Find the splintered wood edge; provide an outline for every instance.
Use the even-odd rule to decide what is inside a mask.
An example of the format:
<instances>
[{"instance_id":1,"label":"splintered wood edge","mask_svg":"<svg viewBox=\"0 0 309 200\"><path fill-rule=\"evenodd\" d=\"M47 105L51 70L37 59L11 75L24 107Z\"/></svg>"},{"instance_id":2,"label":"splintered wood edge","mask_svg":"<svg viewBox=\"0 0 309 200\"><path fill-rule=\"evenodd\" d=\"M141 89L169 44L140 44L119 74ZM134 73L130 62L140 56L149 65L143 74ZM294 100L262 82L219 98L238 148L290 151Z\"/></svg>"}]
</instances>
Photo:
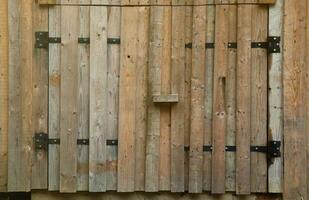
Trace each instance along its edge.
<instances>
[{"instance_id":1,"label":"splintered wood edge","mask_svg":"<svg viewBox=\"0 0 309 200\"><path fill-rule=\"evenodd\" d=\"M153 98L153 102L156 103L178 103L179 99L178 94L175 94L171 95L154 95Z\"/></svg>"},{"instance_id":2,"label":"splintered wood edge","mask_svg":"<svg viewBox=\"0 0 309 200\"><path fill-rule=\"evenodd\" d=\"M276 2L276 0L249 0L251 1L245 0L239 0L238 2L234 3L228 3L231 4L275 4ZM43 5L61 5L61 3L57 3L57 1L55 0L36 0L38 4ZM132 6L149 6L149 4L147 5L139 4L133 5L132 3L124 4L115 4L111 2L112 3L106 4L106 6L127 6L125 5ZM70 3L67 4L78 5L85 5L87 4L81 3L79 3L79 1L73 1ZM160 5L173 6L173 4L159 3L154 3L150 5ZM218 3L211 4L205 3L199 5L214 5L214 4L218 5L223 4L227 4L223 2L216 2ZM95 5L100 5L104 6L105 4L101 3L93 4ZM185 4L183 5L187 5L189 4Z\"/></svg>"}]
</instances>

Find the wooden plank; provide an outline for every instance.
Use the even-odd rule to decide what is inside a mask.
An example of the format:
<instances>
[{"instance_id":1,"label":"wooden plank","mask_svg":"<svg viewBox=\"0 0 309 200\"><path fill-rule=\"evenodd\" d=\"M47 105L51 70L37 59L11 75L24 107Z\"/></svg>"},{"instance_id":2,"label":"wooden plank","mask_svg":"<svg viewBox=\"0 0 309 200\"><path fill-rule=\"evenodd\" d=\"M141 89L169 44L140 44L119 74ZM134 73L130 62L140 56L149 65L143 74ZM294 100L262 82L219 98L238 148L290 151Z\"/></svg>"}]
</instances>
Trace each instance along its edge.
<instances>
[{"instance_id":1,"label":"wooden plank","mask_svg":"<svg viewBox=\"0 0 309 200\"><path fill-rule=\"evenodd\" d=\"M226 121L227 117L226 110L226 79L228 60L228 47L227 45L229 37L226 33L228 30L229 21L228 18L229 7L225 5L223 6L217 6L216 10L215 43L216 47L215 49L214 66L214 75L213 82L214 80L213 115L213 132L212 139L213 143L212 160L212 194L221 194L225 193L225 184L221 184L225 182L225 157L226 135Z\"/></svg>"},{"instance_id":2,"label":"wooden plank","mask_svg":"<svg viewBox=\"0 0 309 200\"><path fill-rule=\"evenodd\" d=\"M306 51L308 35L306 35L306 31L307 23L305 19L307 14L306 7L309 1L300 0L296 2L294 1L286 0L284 6L283 43L285 46L283 50L283 81L284 93L283 97L284 107L284 172L284 188L283 199L308 199L308 171L307 173L308 164L307 157L305 151L308 146L308 142L306 140L308 133L307 123L308 125L307 114L308 110L306 110L307 95L306 90L308 67L306 63L306 59L308 55Z\"/></svg>"},{"instance_id":3,"label":"wooden plank","mask_svg":"<svg viewBox=\"0 0 309 200\"><path fill-rule=\"evenodd\" d=\"M154 95L152 100L154 104L155 103L177 103L178 101L178 95L176 94L172 95Z\"/></svg>"},{"instance_id":4,"label":"wooden plank","mask_svg":"<svg viewBox=\"0 0 309 200\"><path fill-rule=\"evenodd\" d=\"M226 109L227 113L226 136L226 145L231 146L235 146L236 144L235 139L236 141L236 74L237 52L237 48L229 48L228 63L226 83ZM226 191L235 191L236 161L236 156L235 152L225 152L226 158L226 177L225 175L226 183ZM237 39L237 5L229 5L229 42L236 43ZM232 0L229 2L236 1Z\"/></svg>"},{"instance_id":5,"label":"wooden plank","mask_svg":"<svg viewBox=\"0 0 309 200\"><path fill-rule=\"evenodd\" d=\"M276 54L269 55L269 90L268 95L269 103L268 110L269 108L268 117L269 122L268 133L268 137L269 141L283 141L283 86L282 73L283 75L282 62L282 53ZM270 160L268 171L268 191L272 193L279 193L283 191L283 158L281 157ZM283 0L277 0L276 5L269 8L269 36L279 36L282 38L283 9ZM283 149L281 146L281 152Z\"/></svg>"},{"instance_id":6,"label":"wooden plank","mask_svg":"<svg viewBox=\"0 0 309 200\"><path fill-rule=\"evenodd\" d=\"M209 1L202 1L199 3L194 5L202 6L211 5L236 4L234 5L240 4L244 5L245 4L258 4L256 5L263 4L275 4L277 0L249 0L238 2L237 1L229 3L225 0L221 1L217 1L213 3L212 0L207 0ZM120 4L118 0L112 0L108 3L103 0L104 1L97 1L95 5L107 6L108 5L125 7L126 6L149 6L148 1L150 0L137 0L129 1L123 0L127 2L125 2ZM184 6L188 5L189 6L193 5L191 0L187 1L185 0L179 3L180 2L171 2L167 0L161 1L163 0L157 0L153 1L152 1L150 5L155 6ZM56 0L38 0L38 3L42 5L61 5L59 4L66 5L80 5L81 3L77 0L71 0L70 2L62 3L57 3ZM89 5L91 4L84 3L81 5Z\"/></svg>"},{"instance_id":7,"label":"wooden plank","mask_svg":"<svg viewBox=\"0 0 309 200\"><path fill-rule=\"evenodd\" d=\"M85 44L80 44L78 47L78 84L78 113L79 111L78 120L78 139L89 139L89 80L90 66L89 59L90 49L89 45ZM89 145L78 145L77 168L77 191L89 191ZM90 38L90 7L81 6L79 9L79 38ZM88 0L80 0L80 2L91 2Z\"/></svg>"},{"instance_id":8,"label":"wooden plank","mask_svg":"<svg viewBox=\"0 0 309 200\"><path fill-rule=\"evenodd\" d=\"M171 161L170 152L171 147L170 144L170 137L171 132L170 128L171 118L171 111L170 104L161 105L160 112L161 112L160 117L160 159L159 186L159 190L164 191L170 191L170 182L171 178L170 173L171 173L170 168ZM171 31L172 7L164 7L163 14L163 28L162 32L163 32L162 54L161 83L161 93L163 96L171 94L171 86L170 82L171 78ZM154 98L154 102L158 102ZM166 0L169 2L171 0Z\"/></svg>"},{"instance_id":9,"label":"wooden plank","mask_svg":"<svg viewBox=\"0 0 309 200\"><path fill-rule=\"evenodd\" d=\"M47 133L48 129L48 64L48 51L45 49L34 49L33 66L33 125L34 133ZM36 173L32 173L31 188L34 189L47 189L47 178L48 172L47 161L47 152L44 150L39 150L34 152L32 164L32 171ZM41 31L48 31L48 8L44 7L41 7L33 1L33 13L34 17L33 24L33 37L35 37L34 32Z\"/></svg>"},{"instance_id":10,"label":"wooden plank","mask_svg":"<svg viewBox=\"0 0 309 200\"><path fill-rule=\"evenodd\" d=\"M118 192L125 192L134 191L135 189L134 182L135 184L135 119L136 107L135 102L136 82L136 61L137 57L136 53L137 43L136 37L137 31L138 9L134 7L122 7L121 26L121 30L127 30L125 31L121 31L121 40L120 73L119 98L119 122L118 126L119 130L118 159L118 173L117 188Z\"/></svg>"},{"instance_id":11,"label":"wooden plank","mask_svg":"<svg viewBox=\"0 0 309 200\"><path fill-rule=\"evenodd\" d=\"M107 54L108 66L108 81L107 85L108 89L108 95L107 100L108 104L107 123L107 130L106 135L107 139L112 140L118 139L118 118L119 114L118 110L119 94L119 79L120 57L120 45L108 44ZM107 167L106 172L107 186L107 190L117 190L117 146L107 146L106 151L107 155L106 156ZM121 7L109 7L108 26L108 38L120 38L121 18ZM119 0L118 3L121 1Z\"/></svg>"},{"instance_id":12,"label":"wooden plank","mask_svg":"<svg viewBox=\"0 0 309 200\"><path fill-rule=\"evenodd\" d=\"M61 44L55 44L49 46L49 110L48 114L49 124L48 129L49 139L55 139L60 138L60 76L61 72L60 70L61 48ZM60 184L60 146L56 145L50 144L48 154L48 191L56 191L60 189L59 182ZM61 9L59 6L49 7L49 33L50 37L61 37Z\"/></svg>"},{"instance_id":13,"label":"wooden plank","mask_svg":"<svg viewBox=\"0 0 309 200\"><path fill-rule=\"evenodd\" d=\"M137 33L135 36L135 40L137 40L136 53L136 85L135 102L136 106L135 121L135 191L145 191L145 182L146 146L147 124L147 103L148 85L147 78L149 59L148 51L149 47L149 33L150 7L148 6L146 7L141 7L137 8L138 15L136 21L136 27ZM138 4L148 4L150 0L138 0Z\"/></svg>"},{"instance_id":14,"label":"wooden plank","mask_svg":"<svg viewBox=\"0 0 309 200\"><path fill-rule=\"evenodd\" d=\"M184 110L185 114L184 128L185 134L185 142L184 144L186 149L185 154L185 187L185 191L189 191L189 172L190 152L188 147L190 146L191 120L191 82L192 60L192 48L186 48L185 51L185 92L184 96L185 106ZM192 35L193 29L192 31L193 21L193 6L186 6L185 15L185 44L192 44ZM194 2L191 0L187 0L186 3L191 5Z\"/></svg>"},{"instance_id":15,"label":"wooden plank","mask_svg":"<svg viewBox=\"0 0 309 200\"><path fill-rule=\"evenodd\" d=\"M237 46L238 44L237 53L237 107L236 124L237 128L236 139L236 146L237 150L236 157L236 194L250 194L250 184L251 180L250 173L250 142L251 124L250 120L251 112L251 55L251 36L252 32L251 28L252 14L252 6L238 5L238 29Z\"/></svg>"},{"instance_id":16,"label":"wooden plank","mask_svg":"<svg viewBox=\"0 0 309 200\"><path fill-rule=\"evenodd\" d=\"M185 15L185 7L180 6L176 6L172 8L172 63L171 86L171 90L172 94L179 94L179 102L171 107L171 192L184 192L184 126L184 96L185 84L184 86L185 78L184 74L185 70ZM171 2L177 5L185 2L183 0L174 0Z\"/></svg>"},{"instance_id":17,"label":"wooden plank","mask_svg":"<svg viewBox=\"0 0 309 200\"><path fill-rule=\"evenodd\" d=\"M8 52L9 54L8 45L8 1L6 0L0 0L1 5L0 12L0 26L2 27L0 30L0 88L0 96L1 94L0 103L0 111L1 109L0 118L0 156L1 160L0 165L0 192L7 192L8 170L8 157L7 159L8 147L7 143L8 137L8 80Z\"/></svg>"},{"instance_id":18,"label":"wooden plank","mask_svg":"<svg viewBox=\"0 0 309 200\"><path fill-rule=\"evenodd\" d=\"M204 145L212 145L212 134L213 100L213 82L214 60L214 49L209 49L209 47L206 51L206 70L205 101L205 124L204 141ZM215 43L215 22L216 18L215 17L215 6L207 6L206 15L206 43ZM211 165L212 167L211 160L211 152L204 152L203 177L203 191L211 191ZM214 0L209 0L210 3L214 3Z\"/></svg>"},{"instance_id":19,"label":"wooden plank","mask_svg":"<svg viewBox=\"0 0 309 200\"><path fill-rule=\"evenodd\" d=\"M267 70L268 63L267 59L268 57L267 53L267 49L262 49L252 48L251 67L252 67L251 74L251 145L267 146L267 85L268 68ZM258 193L263 193L267 192L267 155L262 153L252 152L251 155L251 192ZM263 41L267 41L268 31L268 7L260 6L252 6L252 41L255 42Z\"/></svg>"},{"instance_id":20,"label":"wooden plank","mask_svg":"<svg viewBox=\"0 0 309 200\"><path fill-rule=\"evenodd\" d=\"M94 6L90 8L90 116L89 121L90 127L89 172L89 192L102 192L106 191L106 142L107 120L106 116L107 114L107 46L107 7L100 7ZM96 3L98 1L92 1L92 3Z\"/></svg>"},{"instance_id":21,"label":"wooden plank","mask_svg":"<svg viewBox=\"0 0 309 200\"><path fill-rule=\"evenodd\" d=\"M159 172L160 150L159 148L160 144L160 108L153 101L151 97L154 96L159 96L161 93L161 68L163 68L162 57L163 53L162 48L163 48L162 44L164 39L163 27L164 15L164 7L150 7L150 33L149 50L149 54L148 87L148 96L149 101L148 105L147 126L147 135L146 158L145 190L147 192L157 192L159 189Z\"/></svg>"},{"instance_id":22,"label":"wooden plank","mask_svg":"<svg viewBox=\"0 0 309 200\"><path fill-rule=\"evenodd\" d=\"M9 66L9 90L13 92L9 92L9 113L8 164L8 191L12 192L23 191L30 191L31 187L31 179L32 135L33 131L32 127L32 62L33 56L32 13L32 4L25 0L11 0L8 5L9 13Z\"/></svg>"},{"instance_id":23,"label":"wooden plank","mask_svg":"<svg viewBox=\"0 0 309 200\"><path fill-rule=\"evenodd\" d=\"M61 70L60 109L60 141L61 139L60 148L60 192L76 192L77 188L77 149L78 115L77 111L78 109L78 42L77 44L79 30L78 21L78 7L64 6L66 7L61 7L61 38L62 42L61 53L61 64L60 62ZM66 0L62 0L62 2L66 2Z\"/></svg>"},{"instance_id":24,"label":"wooden plank","mask_svg":"<svg viewBox=\"0 0 309 200\"><path fill-rule=\"evenodd\" d=\"M203 142L205 126L204 125L204 106L205 70L205 58L206 28L206 6L195 6L193 9L193 19L192 42L192 50L191 93L191 119L190 142L190 152L189 175L189 193L201 193L203 184L202 185L203 179ZM200 1L196 1L193 3L200 3Z\"/></svg>"}]
</instances>

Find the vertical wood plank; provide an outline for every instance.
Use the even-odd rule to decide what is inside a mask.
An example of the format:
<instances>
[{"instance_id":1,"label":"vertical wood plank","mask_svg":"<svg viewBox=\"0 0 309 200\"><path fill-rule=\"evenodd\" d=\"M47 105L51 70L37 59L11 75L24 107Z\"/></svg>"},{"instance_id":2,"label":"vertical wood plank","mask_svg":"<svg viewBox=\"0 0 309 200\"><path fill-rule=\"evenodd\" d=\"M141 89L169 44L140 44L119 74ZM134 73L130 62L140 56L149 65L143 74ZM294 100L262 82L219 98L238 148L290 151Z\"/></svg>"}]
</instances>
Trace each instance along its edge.
<instances>
[{"instance_id":1,"label":"vertical wood plank","mask_svg":"<svg viewBox=\"0 0 309 200\"><path fill-rule=\"evenodd\" d=\"M49 46L49 108L48 117L49 123L48 127L49 131L49 139L55 139L60 138L60 73L61 75L60 66L61 44L55 44ZM60 184L60 146L58 145L50 144L48 154L48 191L56 191L60 189L59 182ZM60 6L49 7L49 33L50 37L61 37L61 10Z\"/></svg>"},{"instance_id":2,"label":"vertical wood plank","mask_svg":"<svg viewBox=\"0 0 309 200\"><path fill-rule=\"evenodd\" d=\"M74 6L61 6L61 38L62 42L61 55L61 64L60 62L61 69L60 110L60 162L60 192L76 192L77 188L77 150L78 116L78 42L78 34L79 30L78 19L78 7ZM66 0L62 0L62 3L66 3Z\"/></svg>"},{"instance_id":3,"label":"vertical wood plank","mask_svg":"<svg viewBox=\"0 0 309 200\"><path fill-rule=\"evenodd\" d=\"M251 67L251 36L252 32L251 28L252 14L252 6L238 5L238 28L237 43L238 47L237 52L237 107L236 124L237 128L236 139L236 146L237 150L236 157L236 190L237 194L250 194L250 184L251 180L250 173L250 142L251 124L250 120L251 112Z\"/></svg>"},{"instance_id":4,"label":"vertical wood plank","mask_svg":"<svg viewBox=\"0 0 309 200\"><path fill-rule=\"evenodd\" d=\"M138 9L134 7L122 7L121 26L121 30L127 30L125 31L121 31L121 39L120 74L119 97L119 122L118 126L119 130L118 167L118 173L117 188L118 192L133 192L135 188L135 117L136 109L135 100L136 84L136 61L137 57L136 53L137 47L137 42L136 38L137 32ZM123 4L127 2L122 2Z\"/></svg>"},{"instance_id":5,"label":"vertical wood plank","mask_svg":"<svg viewBox=\"0 0 309 200\"><path fill-rule=\"evenodd\" d=\"M107 7L103 6L92 6L90 9L90 116L89 120L90 124L90 134L89 165L89 190L92 192L102 192L106 191L106 150L107 112L107 40ZM101 2L93 0L92 3Z\"/></svg>"},{"instance_id":6,"label":"vertical wood plank","mask_svg":"<svg viewBox=\"0 0 309 200\"><path fill-rule=\"evenodd\" d=\"M157 95L161 95L161 70L163 67L162 57L164 52L163 51L163 43L164 37L163 33L164 19L164 7L160 6L152 6L150 9L150 30L149 53L148 88L148 104L147 127L147 135L146 158L145 190L147 192L157 192L159 188L159 178L160 144L160 107L153 102L152 97Z\"/></svg>"},{"instance_id":7,"label":"vertical wood plank","mask_svg":"<svg viewBox=\"0 0 309 200\"><path fill-rule=\"evenodd\" d=\"M284 106L284 171L284 193L283 198L288 200L291 199L308 199L308 187L307 156L304 150L309 146L306 140L308 135L307 118L307 110L305 109L307 100L306 93L307 86L306 79L308 71L306 63L308 54L306 54L307 46L306 39L309 39L306 35L306 18L307 14L306 9L309 1L302 0L296 1L286 0L284 4L284 21L283 44L285 45L283 51L283 74L284 94L283 98Z\"/></svg>"},{"instance_id":8,"label":"vertical wood plank","mask_svg":"<svg viewBox=\"0 0 309 200\"><path fill-rule=\"evenodd\" d=\"M160 168L159 177L160 175L159 186L161 191L170 191L170 180L171 175L170 166L171 162L170 151L171 148L170 143L171 129L170 131L171 115L171 109L170 105L161 105L160 112L161 112L160 117ZM171 92L171 33L172 7L168 6L164 8L163 19L163 42L161 52L162 50L162 58L161 79L161 95L169 95ZM169 4L172 0L167 0Z\"/></svg>"},{"instance_id":9,"label":"vertical wood plank","mask_svg":"<svg viewBox=\"0 0 309 200\"><path fill-rule=\"evenodd\" d=\"M89 57L90 49L89 45L85 44L79 44L78 47L78 114L78 139L89 139L89 75L90 69ZM77 168L77 191L89 191L89 145L78 145ZM79 38L89 38L90 34L90 7L86 6L79 6ZM80 0L79 3L90 3L90 0Z\"/></svg>"},{"instance_id":10,"label":"vertical wood plank","mask_svg":"<svg viewBox=\"0 0 309 200\"><path fill-rule=\"evenodd\" d=\"M119 87L119 78L120 56L120 45L108 44L107 56L108 64L108 81L107 85L108 89L108 105L107 112L108 110L107 121L107 139L112 140L118 139L118 117ZM107 146L106 149L107 156L106 157L107 167L106 172L107 186L107 190L117 190L117 146ZM108 38L120 38L121 18L121 7L109 7L108 24ZM118 0L114 3L120 4L120 0ZM115 2L110 0L109 4L110 3Z\"/></svg>"},{"instance_id":11,"label":"vertical wood plank","mask_svg":"<svg viewBox=\"0 0 309 200\"><path fill-rule=\"evenodd\" d=\"M229 146L235 146L236 134L236 89L237 91L236 84L236 72L237 52L237 48L229 48L228 63L227 75L226 84L226 109L227 113L226 136L226 144ZM225 152L226 158L226 191L235 191L236 161L236 156L235 152ZM237 5L229 5L229 42L236 43L237 39ZM234 0L230 0L230 4L236 1Z\"/></svg>"},{"instance_id":12,"label":"vertical wood plank","mask_svg":"<svg viewBox=\"0 0 309 200\"><path fill-rule=\"evenodd\" d=\"M185 70L185 62L184 64L185 52L185 7L181 6L174 6L172 12L172 67L171 84L171 88L172 94L178 94L179 98L179 102L171 107L171 113L171 192L184 192L184 126L184 86L185 78L184 74ZM185 0L173 0L172 3L176 5L183 4Z\"/></svg>"},{"instance_id":13,"label":"vertical wood plank","mask_svg":"<svg viewBox=\"0 0 309 200\"><path fill-rule=\"evenodd\" d=\"M191 119L190 142L190 153L189 176L189 193L201 193L203 189L203 149L204 129L205 131L204 122L204 106L205 70L205 62L206 24L206 6L194 6L193 11L192 46L192 57L191 98ZM200 1L196 1L193 3L201 3Z\"/></svg>"},{"instance_id":14,"label":"vertical wood plank","mask_svg":"<svg viewBox=\"0 0 309 200\"><path fill-rule=\"evenodd\" d=\"M7 159L8 147L7 143L8 137L8 80L8 52L9 54L8 45L8 0L1 0L0 2L2 6L0 8L0 26L2 27L0 30L0 96L1 94L0 103L0 111L1 109L0 118L0 156L1 160L0 165L0 192L7 192L8 170L8 157Z\"/></svg>"},{"instance_id":15,"label":"vertical wood plank","mask_svg":"<svg viewBox=\"0 0 309 200\"><path fill-rule=\"evenodd\" d=\"M213 131L213 139L212 168L212 193L216 194L220 194L225 193L225 173L225 157L226 135L226 121L227 117L226 110L226 79L228 60L228 43L229 35L225 33L228 32L228 24L229 22L228 17L229 7L226 5L218 5L216 8L216 15L215 38L215 43L214 72L214 88L213 111Z\"/></svg>"},{"instance_id":16,"label":"vertical wood plank","mask_svg":"<svg viewBox=\"0 0 309 200\"><path fill-rule=\"evenodd\" d=\"M184 107L185 117L184 127L185 135L185 142L184 144L186 149L185 152L185 191L189 191L189 167L190 153L189 149L190 149L191 117L191 81L192 59L192 48L186 48L185 51L185 96L184 94L185 102L185 109ZM193 29L192 31L193 21L193 5L192 7L193 1L191 0L186 0L186 4L191 6L186 6L185 17L185 44L192 44L192 35Z\"/></svg>"},{"instance_id":17,"label":"vertical wood plank","mask_svg":"<svg viewBox=\"0 0 309 200\"><path fill-rule=\"evenodd\" d=\"M267 60L268 56L267 53L267 49L252 48L252 52L251 65L252 66L251 77L251 145L263 146L267 146L267 80L268 72L267 68L268 64ZM261 192L267 192L267 155L262 153L252 152L251 155L251 191L256 193ZM267 41L268 29L268 10L266 6L257 6L253 5L252 8L252 41L254 42Z\"/></svg>"},{"instance_id":18,"label":"vertical wood plank","mask_svg":"<svg viewBox=\"0 0 309 200\"><path fill-rule=\"evenodd\" d=\"M34 133L47 133L48 129L48 69L48 51L45 49L34 49L33 66L33 123ZM47 160L47 152L44 150L38 150L34 152L32 164L32 171L36 173L32 173L31 188L34 189L47 189L47 177L48 173ZM33 37L35 37L34 32L39 31L48 31L48 7L41 7L33 1L33 14L34 18L33 23Z\"/></svg>"},{"instance_id":19,"label":"vertical wood plank","mask_svg":"<svg viewBox=\"0 0 309 200\"><path fill-rule=\"evenodd\" d=\"M8 5L9 13L9 85L9 98L9 114L8 163L8 191L16 192L19 191L30 191L31 187L31 179L32 135L33 131L32 120L32 60L33 56L32 13L32 4L25 0L10 0Z\"/></svg>"},{"instance_id":20,"label":"vertical wood plank","mask_svg":"<svg viewBox=\"0 0 309 200\"><path fill-rule=\"evenodd\" d=\"M147 104L148 84L147 80L148 74L149 55L148 51L149 47L149 30L150 10L150 6L146 6L137 8L138 15L136 21L136 27L137 33L134 40L137 40L136 55L136 80L135 85L136 89L135 100L136 107L135 120L135 191L145 191L145 180L146 148L147 122ZM149 0L138 0L137 4L149 5ZM159 146L156 147L159 148Z\"/></svg>"},{"instance_id":21,"label":"vertical wood plank","mask_svg":"<svg viewBox=\"0 0 309 200\"><path fill-rule=\"evenodd\" d=\"M268 138L270 142L272 140L277 141L283 141L283 84L283 76L282 78L283 71L282 66L283 62L282 53L269 55L269 85L268 100L269 98L268 113L269 126L268 129ZM278 193L282 192L283 184L283 158L281 157L270 160L268 171L268 191L271 193ZM283 0L277 0L275 5L269 8L269 36L280 36L282 39L283 7ZM281 146L281 152L283 149Z\"/></svg>"},{"instance_id":22,"label":"vertical wood plank","mask_svg":"<svg viewBox=\"0 0 309 200\"><path fill-rule=\"evenodd\" d=\"M204 145L212 145L212 135L213 101L213 81L214 59L214 49L208 48L206 51L206 70L205 77L206 75L205 98L205 124L204 141ZM209 5L211 6L207 6L206 15L206 43L215 43L215 26L216 14L214 5ZM203 188L206 192L211 190L211 169L212 163L211 156L211 152L204 152L204 162L203 167L204 165L203 176ZM208 0L209 4L214 4L214 0Z\"/></svg>"}]
</instances>

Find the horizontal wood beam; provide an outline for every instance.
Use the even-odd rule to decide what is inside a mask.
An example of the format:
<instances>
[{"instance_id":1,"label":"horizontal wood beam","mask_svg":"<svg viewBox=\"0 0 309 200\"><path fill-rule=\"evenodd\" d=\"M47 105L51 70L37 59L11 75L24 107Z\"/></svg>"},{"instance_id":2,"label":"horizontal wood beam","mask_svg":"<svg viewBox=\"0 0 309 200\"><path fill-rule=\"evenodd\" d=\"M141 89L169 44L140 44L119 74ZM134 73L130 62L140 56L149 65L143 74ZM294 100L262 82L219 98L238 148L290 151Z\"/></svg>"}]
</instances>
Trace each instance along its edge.
<instances>
[{"instance_id":1,"label":"horizontal wood beam","mask_svg":"<svg viewBox=\"0 0 309 200\"><path fill-rule=\"evenodd\" d=\"M187 6L194 5L188 3L180 4L175 5L169 1L162 2L162 1L157 2L152 2L149 4L139 4L137 3L135 4L131 2L119 4L117 0L112 0L108 3L92 3L91 5L110 6L122 6L120 7L129 6ZM275 4L277 0L239 0L232 3L225 3L224 1L213 3L206 2L204 3L195 3L194 6L198 6L217 5L225 5L230 4L228 5L237 4ZM64 3L59 3L58 4L56 0L37 0L38 4L45 5L88 5L90 6L90 4L84 3L82 3L78 0L71 0L70 2L63 4Z\"/></svg>"},{"instance_id":2,"label":"horizontal wood beam","mask_svg":"<svg viewBox=\"0 0 309 200\"><path fill-rule=\"evenodd\" d=\"M173 95L157 95L153 96L153 102L156 103L176 103L180 100L179 99L177 94Z\"/></svg>"}]
</instances>

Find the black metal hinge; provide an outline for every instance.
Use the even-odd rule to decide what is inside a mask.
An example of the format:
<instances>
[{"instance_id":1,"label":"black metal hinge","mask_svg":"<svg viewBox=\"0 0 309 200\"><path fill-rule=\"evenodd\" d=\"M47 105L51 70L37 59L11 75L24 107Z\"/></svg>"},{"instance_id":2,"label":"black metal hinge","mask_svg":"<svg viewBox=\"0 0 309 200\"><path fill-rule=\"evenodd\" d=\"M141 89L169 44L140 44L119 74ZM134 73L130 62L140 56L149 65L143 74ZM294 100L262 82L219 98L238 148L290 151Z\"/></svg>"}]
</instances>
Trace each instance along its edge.
<instances>
[{"instance_id":1,"label":"black metal hinge","mask_svg":"<svg viewBox=\"0 0 309 200\"><path fill-rule=\"evenodd\" d=\"M272 158L281 156L281 150L280 152L281 146L281 142L279 141L270 141L267 146L250 146L250 151L253 152L264 153L268 155L268 157ZM237 151L237 147L235 146L226 146L225 148L226 152L235 152ZM212 152L213 150L213 146L211 145L204 145L203 148L203 152ZM185 146L184 149L185 151L189 151L190 149L190 147L189 146Z\"/></svg>"}]
</instances>

